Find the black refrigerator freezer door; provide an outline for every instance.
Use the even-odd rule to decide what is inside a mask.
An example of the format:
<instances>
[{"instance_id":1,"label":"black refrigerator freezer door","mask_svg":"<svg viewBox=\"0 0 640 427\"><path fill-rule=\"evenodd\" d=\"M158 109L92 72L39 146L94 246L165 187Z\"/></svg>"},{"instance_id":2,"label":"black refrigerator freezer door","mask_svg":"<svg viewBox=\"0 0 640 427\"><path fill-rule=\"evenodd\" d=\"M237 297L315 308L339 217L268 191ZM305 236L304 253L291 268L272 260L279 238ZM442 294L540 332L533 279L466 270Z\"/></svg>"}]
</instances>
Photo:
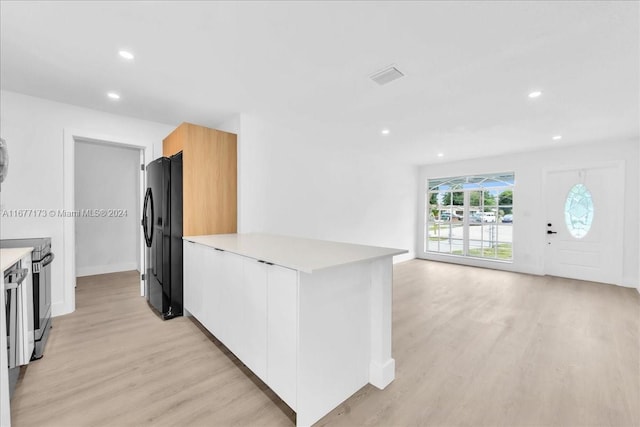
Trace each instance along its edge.
<instances>
[{"instance_id":1,"label":"black refrigerator freezer door","mask_svg":"<svg viewBox=\"0 0 640 427\"><path fill-rule=\"evenodd\" d=\"M146 297L151 307L161 315L168 311L170 298L170 225L169 208L170 160L166 158L160 158L147 165L147 192L148 198L143 220L143 227L145 227L145 237L148 237L145 253L145 263L146 267L145 278Z\"/></svg>"}]
</instances>

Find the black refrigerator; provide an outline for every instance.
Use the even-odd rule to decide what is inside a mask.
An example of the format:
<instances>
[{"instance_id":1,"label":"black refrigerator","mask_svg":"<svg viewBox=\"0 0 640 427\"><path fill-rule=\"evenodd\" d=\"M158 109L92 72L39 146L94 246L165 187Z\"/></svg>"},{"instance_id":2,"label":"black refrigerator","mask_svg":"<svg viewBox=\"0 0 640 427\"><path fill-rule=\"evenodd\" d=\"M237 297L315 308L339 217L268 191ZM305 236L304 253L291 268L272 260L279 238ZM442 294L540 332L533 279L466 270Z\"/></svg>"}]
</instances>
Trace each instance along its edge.
<instances>
[{"instance_id":1,"label":"black refrigerator","mask_svg":"<svg viewBox=\"0 0 640 427\"><path fill-rule=\"evenodd\" d=\"M144 273L145 293L148 304L164 321L183 314L183 238L182 153L169 157L162 157L147 164L147 187L145 195L142 222L145 241L145 263L146 269Z\"/></svg>"}]
</instances>

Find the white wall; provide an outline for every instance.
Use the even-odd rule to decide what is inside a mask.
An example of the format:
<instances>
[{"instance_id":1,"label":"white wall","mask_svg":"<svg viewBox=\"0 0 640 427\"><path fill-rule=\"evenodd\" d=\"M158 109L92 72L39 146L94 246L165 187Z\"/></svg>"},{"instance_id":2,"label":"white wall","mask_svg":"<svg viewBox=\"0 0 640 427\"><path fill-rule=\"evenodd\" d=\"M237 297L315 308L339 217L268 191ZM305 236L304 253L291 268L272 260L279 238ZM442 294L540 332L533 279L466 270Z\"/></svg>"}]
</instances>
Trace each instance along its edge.
<instances>
[{"instance_id":1,"label":"white wall","mask_svg":"<svg viewBox=\"0 0 640 427\"><path fill-rule=\"evenodd\" d=\"M75 210L106 210L107 214L112 210L119 211L117 216L81 216L76 219L76 276L82 276L132 270L138 269L139 247L139 196L140 152L136 149L90 142L77 142L75 148Z\"/></svg>"},{"instance_id":2,"label":"white wall","mask_svg":"<svg viewBox=\"0 0 640 427\"><path fill-rule=\"evenodd\" d=\"M71 166L63 164L63 130L68 128L86 130L87 132L115 136L116 140L129 141L138 145L149 147L169 134L176 126L144 121L49 101L6 91L0 91L0 130L8 145L11 164L7 178L3 184L0 199L1 209L64 209L63 192L64 169ZM0 216L0 238L14 238L51 236L53 251L59 255L63 253L63 217L40 217L14 218ZM59 315L68 312L63 274L64 264L70 261L58 256L52 265L52 289L53 315Z\"/></svg>"},{"instance_id":3,"label":"white wall","mask_svg":"<svg viewBox=\"0 0 640 427\"><path fill-rule=\"evenodd\" d=\"M220 126L232 131L235 127L240 129L239 148L239 230L243 232L261 232L407 249L409 254L395 257L395 262L415 258L416 215L417 167L402 163L396 163L374 153L346 148L349 144L335 135L330 140L317 135L328 133L326 128L321 131L308 123L301 125L294 122L285 123L251 114L242 114L240 119Z\"/></svg>"},{"instance_id":4,"label":"white wall","mask_svg":"<svg viewBox=\"0 0 640 427\"><path fill-rule=\"evenodd\" d=\"M638 271L639 249L638 238L640 218L638 214L639 207L638 196L640 178L638 172L638 141L614 142L604 144L578 145L561 147L551 150L532 152L447 163L430 164L420 168L419 206L425 206L426 179L461 175L515 171L516 186L514 190L514 203L518 212L517 221L514 225L514 259L512 264L506 264L480 260L464 261L474 265L534 274L544 274L545 222L545 201L543 191L544 169L575 167L596 162L625 161L625 193L624 208L614 207L606 207L607 211L613 215L623 215L624 228L622 285L634 287L638 286ZM421 219L417 241L419 256L431 259L455 261L450 257L422 253L424 241L424 213L421 207L418 212Z\"/></svg>"}]
</instances>

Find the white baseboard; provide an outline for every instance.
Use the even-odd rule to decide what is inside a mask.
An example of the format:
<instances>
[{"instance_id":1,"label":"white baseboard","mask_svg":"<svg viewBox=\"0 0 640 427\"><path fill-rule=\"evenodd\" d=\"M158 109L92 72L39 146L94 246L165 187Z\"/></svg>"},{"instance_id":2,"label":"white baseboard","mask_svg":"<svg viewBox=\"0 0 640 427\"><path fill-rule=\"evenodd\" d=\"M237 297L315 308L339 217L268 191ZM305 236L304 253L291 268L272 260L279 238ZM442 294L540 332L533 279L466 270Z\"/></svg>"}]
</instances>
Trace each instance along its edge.
<instances>
[{"instance_id":1,"label":"white baseboard","mask_svg":"<svg viewBox=\"0 0 640 427\"><path fill-rule=\"evenodd\" d=\"M55 317L64 315L72 313L74 310L62 301L58 302L56 302L52 303L52 307L51 314L52 312L52 317Z\"/></svg>"},{"instance_id":2,"label":"white baseboard","mask_svg":"<svg viewBox=\"0 0 640 427\"><path fill-rule=\"evenodd\" d=\"M395 264L416 259L414 252L410 251L408 252L410 253L394 256L393 259L393 264Z\"/></svg>"},{"instance_id":3,"label":"white baseboard","mask_svg":"<svg viewBox=\"0 0 640 427\"><path fill-rule=\"evenodd\" d=\"M370 362L369 377L369 382L376 387L381 390L383 389L395 379L395 360L391 358L382 365L375 362Z\"/></svg>"},{"instance_id":4,"label":"white baseboard","mask_svg":"<svg viewBox=\"0 0 640 427\"><path fill-rule=\"evenodd\" d=\"M134 262L123 263L117 264L103 265L82 267L78 267L76 272L76 276L79 277L102 274L106 274L111 273L125 271L138 270L138 263L134 261Z\"/></svg>"},{"instance_id":5,"label":"white baseboard","mask_svg":"<svg viewBox=\"0 0 640 427\"><path fill-rule=\"evenodd\" d=\"M506 271L517 273L541 276L545 275L544 269L539 266L522 265L516 264L510 261L492 260L485 260L480 258L466 257L445 254L429 253L423 253L418 256L417 259L449 263L466 266L484 268L495 270Z\"/></svg>"},{"instance_id":6,"label":"white baseboard","mask_svg":"<svg viewBox=\"0 0 640 427\"><path fill-rule=\"evenodd\" d=\"M631 279L627 277L623 277L620 286L624 287L633 288L637 289L639 293L640 292L640 288L638 286L637 280Z\"/></svg>"}]
</instances>

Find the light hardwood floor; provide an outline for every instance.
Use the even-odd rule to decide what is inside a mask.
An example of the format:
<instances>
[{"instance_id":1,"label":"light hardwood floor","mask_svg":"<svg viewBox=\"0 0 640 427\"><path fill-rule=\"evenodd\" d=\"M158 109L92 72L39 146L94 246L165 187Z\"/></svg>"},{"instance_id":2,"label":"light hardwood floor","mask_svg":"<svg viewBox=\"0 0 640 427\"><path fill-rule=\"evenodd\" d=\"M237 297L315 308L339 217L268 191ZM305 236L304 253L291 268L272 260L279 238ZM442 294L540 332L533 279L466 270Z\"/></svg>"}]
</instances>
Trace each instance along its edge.
<instances>
[{"instance_id":1,"label":"light hardwood floor","mask_svg":"<svg viewBox=\"0 0 640 427\"><path fill-rule=\"evenodd\" d=\"M540 277L416 260L394 266L393 356L396 360L396 380L383 391L367 385L316 424L323 426L640 426L640 357L639 353L640 295L633 289L548 277ZM77 311L57 318L43 360L31 363L23 372L12 403L13 426L294 426L295 414L213 337L204 334L196 323L184 317L162 322L150 310L139 294L137 271L80 278L77 289Z\"/></svg>"}]
</instances>

